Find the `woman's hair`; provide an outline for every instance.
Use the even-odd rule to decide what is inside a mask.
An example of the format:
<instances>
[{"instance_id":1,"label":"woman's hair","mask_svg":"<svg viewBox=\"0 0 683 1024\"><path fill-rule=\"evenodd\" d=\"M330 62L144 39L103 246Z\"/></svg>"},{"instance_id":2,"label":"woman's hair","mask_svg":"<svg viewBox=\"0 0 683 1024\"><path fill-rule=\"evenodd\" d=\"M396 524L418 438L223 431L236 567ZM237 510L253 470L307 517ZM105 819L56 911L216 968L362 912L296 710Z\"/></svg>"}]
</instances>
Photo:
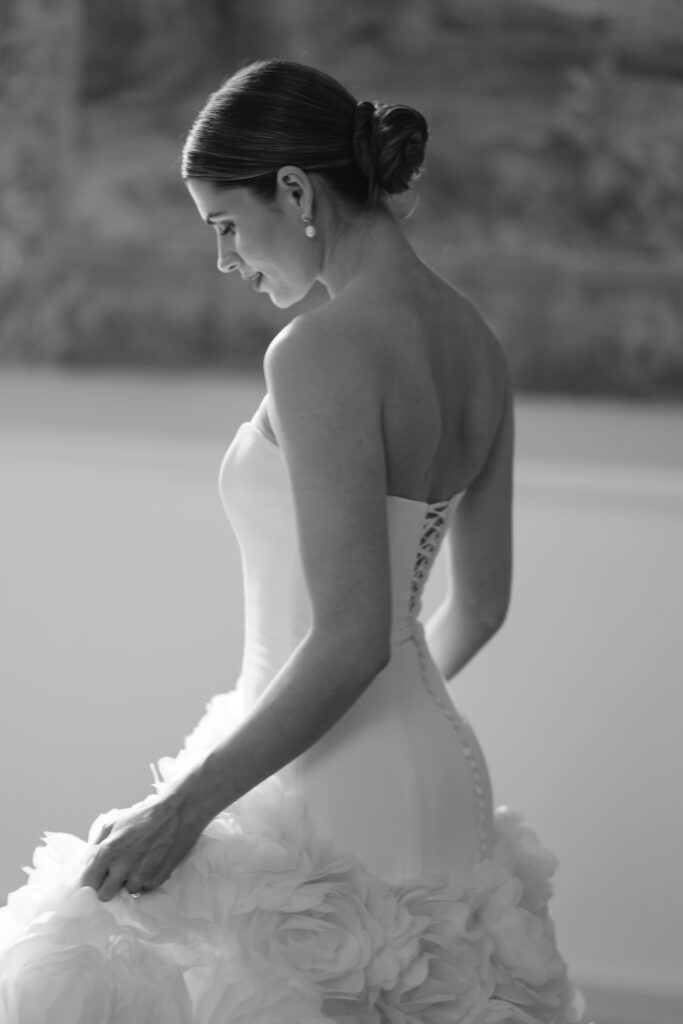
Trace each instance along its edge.
<instances>
[{"instance_id":1,"label":"woman's hair","mask_svg":"<svg viewBox=\"0 0 683 1024\"><path fill-rule=\"evenodd\" d=\"M279 59L254 62L239 70L211 94L187 135L182 154L182 177L206 180L218 188L247 187L262 199L272 199L276 190L276 172L287 164L324 175L336 192L346 199L362 205L375 206L382 196L405 192L422 168L428 133L427 121L419 112L409 106L359 102L332 77L316 69L294 62Z\"/></svg>"}]
</instances>

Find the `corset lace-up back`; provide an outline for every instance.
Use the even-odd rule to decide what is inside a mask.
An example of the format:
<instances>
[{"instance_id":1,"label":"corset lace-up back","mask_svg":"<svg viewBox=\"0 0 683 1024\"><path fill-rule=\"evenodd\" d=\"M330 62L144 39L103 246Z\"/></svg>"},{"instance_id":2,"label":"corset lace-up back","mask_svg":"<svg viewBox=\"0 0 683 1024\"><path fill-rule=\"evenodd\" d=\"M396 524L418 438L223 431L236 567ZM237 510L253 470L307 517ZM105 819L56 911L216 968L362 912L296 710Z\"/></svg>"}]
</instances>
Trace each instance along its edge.
<instances>
[{"instance_id":1,"label":"corset lace-up back","mask_svg":"<svg viewBox=\"0 0 683 1024\"><path fill-rule=\"evenodd\" d=\"M450 505L449 501L431 504L427 507L418 544L418 550L416 556L410 587L410 601L409 608L411 615L416 616L420 610L423 591L432 566L435 560L444 537L447 524Z\"/></svg>"}]
</instances>

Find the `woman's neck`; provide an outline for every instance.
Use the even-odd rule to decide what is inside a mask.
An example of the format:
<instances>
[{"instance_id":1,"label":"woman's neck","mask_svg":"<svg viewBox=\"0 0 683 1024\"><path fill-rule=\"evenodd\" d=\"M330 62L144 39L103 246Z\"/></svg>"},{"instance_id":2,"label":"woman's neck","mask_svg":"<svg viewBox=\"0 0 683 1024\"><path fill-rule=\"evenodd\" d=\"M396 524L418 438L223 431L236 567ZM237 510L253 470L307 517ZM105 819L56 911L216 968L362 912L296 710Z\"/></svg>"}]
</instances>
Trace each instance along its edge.
<instances>
[{"instance_id":1,"label":"woman's neck","mask_svg":"<svg viewBox=\"0 0 683 1024\"><path fill-rule=\"evenodd\" d=\"M339 226L330 219L323 227L324 249L322 267L317 279L325 286L331 298L335 298L354 281L371 277L377 274L385 278L391 272L408 272L416 268L421 262L390 211L386 208L381 207L375 211L357 216Z\"/></svg>"}]
</instances>

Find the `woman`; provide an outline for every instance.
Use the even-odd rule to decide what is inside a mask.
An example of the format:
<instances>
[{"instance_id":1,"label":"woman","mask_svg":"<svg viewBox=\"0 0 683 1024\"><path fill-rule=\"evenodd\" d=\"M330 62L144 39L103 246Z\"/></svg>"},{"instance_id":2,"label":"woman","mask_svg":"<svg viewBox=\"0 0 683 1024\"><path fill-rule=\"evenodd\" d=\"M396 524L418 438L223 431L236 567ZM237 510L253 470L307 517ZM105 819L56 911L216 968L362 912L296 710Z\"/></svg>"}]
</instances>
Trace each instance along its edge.
<instances>
[{"instance_id":1,"label":"woman","mask_svg":"<svg viewBox=\"0 0 683 1024\"><path fill-rule=\"evenodd\" d=\"M279 307L290 307L319 280L331 296L327 305L294 318L270 345L265 360L267 395L252 419L239 428L220 467L220 495L243 550L246 617L243 669L234 692L216 697L178 757L160 761L155 793L132 808L102 816L92 827L89 845L69 836L49 836L28 885L13 895L0 923L3 1021L178 1021L241 1024L478 1024L508 1021L563 1024L580 1020L584 1004L558 952L547 907L556 862L512 811L493 808L489 777L478 741L444 686L501 627L508 609L511 574L512 397L506 364L498 342L468 301L420 260L400 230L387 197L406 190L422 166L427 135L426 120L412 108L359 102L327 75L295 63L269 60L244 67L207 100L183 147L183 176L201 218L217 232L219 270L238 273ZM451 578L448 596L425 630L418 618L423 587L443 539Z\"/></svg>"}]
</instances>

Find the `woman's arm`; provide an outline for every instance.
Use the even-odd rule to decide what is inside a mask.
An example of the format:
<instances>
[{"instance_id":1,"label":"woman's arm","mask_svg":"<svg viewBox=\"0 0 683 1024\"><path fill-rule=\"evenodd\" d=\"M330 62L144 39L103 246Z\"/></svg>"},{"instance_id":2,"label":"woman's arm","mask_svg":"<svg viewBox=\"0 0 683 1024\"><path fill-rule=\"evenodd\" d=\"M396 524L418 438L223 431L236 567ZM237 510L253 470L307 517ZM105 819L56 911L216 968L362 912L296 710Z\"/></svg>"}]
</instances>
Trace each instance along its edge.
<instances>
[{"instance_id":1,"label":"woman's arm","mask_svg":"<svg viewBox=\"0 0 683 1024\"><path fill-rule=\"evenodd\" d=\"M292 485L301 557L312 610L311 629L258 700L241 727L209 755L202 765L177 786L177 798L205 823L254 786L306 751L348 710L388 661L391 606L385 487L385 462L381 428L381 399L378 374L372 369L372 357L359 339L335 336L327 320L324 334L315 318L298 318L269 347L265 365L272 424L284 454Z\"/></svg>"},{"instance_id":2,"label":"woman's arm","mask_svg":"<svg viewBox=\"0 0 683 1024\"><path fill-rule=\"evenodd\" d=\"M427 643L434 659L445 679L451 679L488 641L503 623L509 607L512 581L512 473L514 442L513 392L506 373L506 385L499 424L482 472L470 486L455 510L444 543L448 569L448 588L446 598L427 623L425 629Z\"/></svg>"},{"instance_id":3,"label":"woman's arm","mask_svg":"<svg viewBox=\"0 0 683 1024\"><path fill-rule=\"evenodd\" d=\"M342 628L336 638L309 633L258 700L241 726L209 754L201 765L178 783L172 785L165 795L180 807L182 820L196 825L199 832L219 813L255 786L309 749L343 716L386 664L384 660L371 661L359 648L358 638Z\"/></svg>"}]
</instances>

